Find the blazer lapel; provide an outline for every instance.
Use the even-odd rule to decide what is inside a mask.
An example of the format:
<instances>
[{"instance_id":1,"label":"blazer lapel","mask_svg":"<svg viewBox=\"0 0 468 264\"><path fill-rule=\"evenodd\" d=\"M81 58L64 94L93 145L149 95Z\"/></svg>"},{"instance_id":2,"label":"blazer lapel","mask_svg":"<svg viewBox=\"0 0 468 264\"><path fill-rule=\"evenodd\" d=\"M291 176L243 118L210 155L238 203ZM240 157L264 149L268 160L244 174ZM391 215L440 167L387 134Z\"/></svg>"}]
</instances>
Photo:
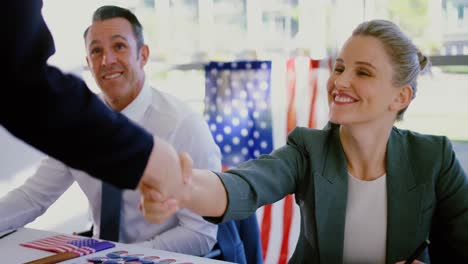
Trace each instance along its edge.
<instances>
[{"instance_id":1,"label":"blazer lapel","mask_svg":"<svg viewBox=\"0 0 468 264\"><path fill-rule=\"evenodd\" d=\"M387 176L386 180L387 186L387 242L386 257L387 263L393 263L403 260L408 257L417 241L415 241L418 228L422 194L424 186L416 184L416 180L413 174L411 165L408 158L407 146L407 142L402 138L397 129L393 128L388 142L386 163L387 169Z\"/></svg>"},{"instance_id":2,"label":"blazer lapel","mask_svg":"<svg viewBox=\"0 0 468 264\"><path fill-rule=\"evenodd\" d=\"M317 227L317 237L321 263L343 263L342 258L344 234L348 178L347 175L347 162L343 152L339 137L339 129L333 129L329 139L329 148L325 154L324 166L321 174L317 173L314 174L315 188L315 200Z\"/></svg>"}]
</instances>

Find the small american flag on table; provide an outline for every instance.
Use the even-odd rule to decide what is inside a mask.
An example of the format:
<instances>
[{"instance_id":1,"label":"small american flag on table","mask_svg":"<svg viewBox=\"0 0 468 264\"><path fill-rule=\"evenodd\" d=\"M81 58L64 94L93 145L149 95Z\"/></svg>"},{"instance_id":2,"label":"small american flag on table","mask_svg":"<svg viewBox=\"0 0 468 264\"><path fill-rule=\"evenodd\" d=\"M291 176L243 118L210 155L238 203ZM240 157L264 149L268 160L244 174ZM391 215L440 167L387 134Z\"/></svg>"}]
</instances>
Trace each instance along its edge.
<instances>
[{"instance_id":1,"label":"small american flag on table","mask_svg":"<svg viewBox=\"0 0 468 264\"><path fill-rule=\"evenodd\" d=\"M95 252L114 247L116 245L107 241L99 241L95 239L87 238L81 238L72 236L64 235L57 235L53 236L44 238L21 244L19 245L26 247L57 253L70 252L80 256L91 254Z\"/></svg>"}]
</instances>

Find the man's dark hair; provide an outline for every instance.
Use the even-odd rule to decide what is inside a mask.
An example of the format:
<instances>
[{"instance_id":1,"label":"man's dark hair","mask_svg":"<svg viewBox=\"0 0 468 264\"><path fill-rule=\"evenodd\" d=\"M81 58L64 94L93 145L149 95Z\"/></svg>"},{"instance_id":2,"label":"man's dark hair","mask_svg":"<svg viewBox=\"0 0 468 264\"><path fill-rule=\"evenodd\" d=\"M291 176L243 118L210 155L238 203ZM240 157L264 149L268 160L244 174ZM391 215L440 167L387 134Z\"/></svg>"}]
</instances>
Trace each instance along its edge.
<instances>
[{"instance_id":1,"label":"man's dark hair","mask_svg":"<svg viewBox=\"0 0 468 264\"><path fill-rule=\"evenodd\" d=\"M116 6L107 5L98 8L94 13L92 18L92 22L108 20L114 18L123 18L127 20L131 25L132 29L137 41L137 51L139 51L144 44L143 29L141 24L136 17L130 10ZM89 25L82 36L86 39L87 34L90 27Z\"/></svg>"}]
</instances>

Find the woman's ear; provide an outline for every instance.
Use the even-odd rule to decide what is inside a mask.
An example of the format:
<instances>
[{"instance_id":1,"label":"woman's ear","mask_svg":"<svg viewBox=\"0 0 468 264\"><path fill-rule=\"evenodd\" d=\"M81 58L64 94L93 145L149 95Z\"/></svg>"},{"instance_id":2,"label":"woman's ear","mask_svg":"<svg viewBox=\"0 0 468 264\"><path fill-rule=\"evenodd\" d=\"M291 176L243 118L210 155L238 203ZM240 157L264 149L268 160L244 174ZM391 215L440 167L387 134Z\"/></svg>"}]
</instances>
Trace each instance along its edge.
<instances>
[{"instance_id":1,"label":"woman's ear","mask_svg":"<svg viewBox=\"0 0 468 264\"><path fill-rule=\"evenodd\" d=\"M413 97L413 90L410 85L406 85L399 88L398 89L398 93L396 94L394 99L390 106L390 110L396 112L398 112L403 109L407 107L410 103Z\"/></svg>"}]
</instances>

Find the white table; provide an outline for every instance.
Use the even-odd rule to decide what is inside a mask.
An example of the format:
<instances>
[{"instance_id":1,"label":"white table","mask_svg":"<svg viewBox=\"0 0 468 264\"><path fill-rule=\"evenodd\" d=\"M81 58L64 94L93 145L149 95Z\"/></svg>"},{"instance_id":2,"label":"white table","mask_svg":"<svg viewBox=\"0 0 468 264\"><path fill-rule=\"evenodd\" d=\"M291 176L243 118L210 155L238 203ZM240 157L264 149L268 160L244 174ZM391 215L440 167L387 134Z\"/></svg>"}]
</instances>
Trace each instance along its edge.
<instances>
[{"instance_id":1,"label":"white table","mask_svg":"<svg viewBox=\"0 0 468 264\"><path fill-rule=\"evenodd\" d=\"M38 239L59 234L59 233L28 228L20 228L14 233L5 237L0 239L0 263L7 263L11 264L22 263L53 255L55 253L33 249L21 246L19 244L32 241ZM143 254L146 256L158 256L165 259L176 259L177 263L190 262L194 264L212 264L229 263L227 262L221 261L182 254L131 245L119 243L115 243L116 247L105 250L77 258L61 262L64 264L84 264L89 263L85 260L92 257L98 257L105 256L107 253L119 250L125 250L132 254Z\"/></svg>"}]
</instances>

